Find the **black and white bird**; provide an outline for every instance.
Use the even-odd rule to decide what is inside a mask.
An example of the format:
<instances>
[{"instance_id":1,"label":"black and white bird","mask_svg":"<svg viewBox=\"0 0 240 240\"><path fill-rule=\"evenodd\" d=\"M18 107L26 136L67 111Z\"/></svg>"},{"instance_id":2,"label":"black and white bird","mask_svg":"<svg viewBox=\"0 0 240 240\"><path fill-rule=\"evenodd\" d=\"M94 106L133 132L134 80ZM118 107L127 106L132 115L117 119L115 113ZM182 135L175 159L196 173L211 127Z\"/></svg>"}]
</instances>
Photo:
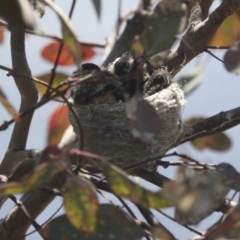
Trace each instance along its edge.
<instances>
[{"instance_id":1,"label":"black and white bird","mask_svg":"<svg viewBox=\"0 0 240 240\"><path fill-rule=\"evenodd\" d=\"M75 111L79 117L84 135L84 150L103 156L111 162L121 168L125 168L131 164L136 163L145 159L165 154L169 149L173 147L183 130L183 125L181 119L182 110L185 103L184 93L177 84L172 82L171 75L165 67L154 69L144 54L136 59L131 51L118 58L104 70L93 64L83 64L80 69L71 75L69 79L84 79L87 75L91 81L80 84L72 88L69 100L73 105ZM137 91L143 96L144 100L154 108L158 115L162 130L154 135L152 142L145 142L140 139L132 135L130 121L126 115L125 108L125 104L134 97ZM79 136L80 132L77 124L70 110L69 118L75 133ZM156 170L156 165L153 161L139 166L150 171ZM82 161L83 166L89 164L99 168L99 164L95 161L90 160Z\"/></svg>"},{"instance_id":2,"label":"black and white bird","mask_svg":"<svg viewBox=\"0 0 240 240\"><path fill-rule=\"evenodd\" d=\"M81 68L76 71L70 76L69 80L76 80L80 79L80 83L71 89L70 98L73 103L78 105L85 104L96 104L107 103L105 102L111 103L121 101L125 101L128 95L122 86L121 82L117 81L118 77L110 72L102 69L98 66L94 64L90 63L86 63L81 66ZM87 78L88 82L90 79L91 81L87 83L83 82L81 85L81 79Z\"/></svg>"}]
</instances>

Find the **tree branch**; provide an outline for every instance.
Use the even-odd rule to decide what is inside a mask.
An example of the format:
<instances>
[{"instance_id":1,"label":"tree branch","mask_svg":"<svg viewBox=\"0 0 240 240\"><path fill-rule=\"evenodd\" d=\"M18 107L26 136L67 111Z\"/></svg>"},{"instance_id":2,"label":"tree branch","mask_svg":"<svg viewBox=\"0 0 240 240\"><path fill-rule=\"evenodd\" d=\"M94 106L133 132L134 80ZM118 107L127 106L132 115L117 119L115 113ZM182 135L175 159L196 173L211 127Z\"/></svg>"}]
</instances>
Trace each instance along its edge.
<instances>
[{"instance_id":1,"label":"tree branch","mask_svg":"<svg viewBox=\"0 0 240 240\"><path fill-rule=\"evenodd\" d=\"M211 135L215 133L221 132L240 124L240 107L234 109L217 114L204 120L196 123L190 126L184 126L184 130L177 142L176 145L177 146L182 143L193 140L200 137Z\"/></svg>"},{"instance_id":2,"label":"tree branch","mask_svg":"<svg viewBox=\"0 0 240 240\"><path fill-rule=\"evenodd\" d=\"M223 21L230 15L235 11L240 10L240 1L234 0L223 0L219 7L214 10L206 20L202 21L199 19L204 19L206 10L205 8L210 7L212 1L206 0L200 2L207 2L199 6L197 13L202 15L200 17L192 19L192 21L186 33L183 37L179 45L176 49L172 51L165 62L165 64L170 72L172 72L173 76L177 74L186 64L199 54L203 52L207 47L208 43ZM192 17L196 12L197 11L192 11ZM206 3L209 2L209 4Z\"/></svg>"},{"instance_id":3,"label":"tree branch","mask_svg":"<svg viewBox=\"0 0 240 240\"><path fill-rule=\"evenodd\" d=\"M20 238L21 236L24 237L25 233L31 224L31 222L20 209L16 206L11 210L1 223L2 227L0 230L0 240L2 239L15 240ZM50 204L50 202L55 198L55 194L50 193L39 190L37 190L32 192L24 194L21 200L22 203L25 207L33 220ZM52 188L62 188L66 178L66 172L59 172L47 185L47 187Z\"/></svg>"},{"instance_id":4,"label":"tree branch","mask_svg":"<svg viewBox=\"0 0 240 240\"><path fill-rule=\"evenodd\" d=\"M32 111L18 122L15 124L8 148L4 158L0 166L0 173L6 175L11 175L22 160L19 158L13 157L16 150L24 150L26 146L29 130L33 115L35 111ZM31 72L28 66L25 51L24 30L19 30L13 29L11 33L11 49L13 70L15 70L28 76L31 77ZM38 98L38 93L36 88L33 82L27 81L24 77L21 76L13 78L19 91L21 96L21 103L20 107L19 112L24 112L36 103Z\"/></svg>"},{"instance_id":5,"label":"tree branch","mask_svg":"<svg viewBox=\"0 0 240 240\"><path fill-rule=\"evenodd\" d=\"M128 20L125 28L123 32L117 41L112 42L112 40L110 40L106 47L106 51L110 52L102 65L106 67L109 63L113 61L118 57L125 52L130 50L137 36L140 36L144 31L146 27L145 22L148 13L145 9L147 4L148 4L148 1L140 1L138 8L135 11L133 15L132 19Z\"/></svg>"}]
</instances>

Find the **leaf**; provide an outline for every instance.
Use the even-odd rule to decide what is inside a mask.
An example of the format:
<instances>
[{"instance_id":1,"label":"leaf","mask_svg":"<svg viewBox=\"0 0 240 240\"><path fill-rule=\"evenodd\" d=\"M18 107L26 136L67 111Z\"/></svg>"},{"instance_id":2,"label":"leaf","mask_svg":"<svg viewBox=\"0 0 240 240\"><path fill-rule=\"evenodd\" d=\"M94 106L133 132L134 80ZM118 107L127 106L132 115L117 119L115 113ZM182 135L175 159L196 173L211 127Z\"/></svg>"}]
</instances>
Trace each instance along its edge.
<instances>
[{"instance_id":1,"label":"leaf","mask_svg":"<svg viewBox=\"0 0 240 240\"><path fill-rule=\"evenodd\" d=\"M180 77L177 81L179 85L180 85L184 92L184 93L186 96L193 92L198 86L202 83L204 75L204 70L203 66L196 66L186 73Z\"/></svg>"},{"instance_id":2,"label":"leaf","mask_svg":"<svg viewBox=\"0 0 240 240\"><path fill-rule=\"evenodd\" d=\"M0 101L9 114L14 118L16 122L20 120L20 119L17 112L10 102L9 101L1 88L0 89Z\"/></svg>"},{"instance_id":3,"label":"leaf","mask_svg":"<svg viewBox=\"0 0 240 240\"><path fill-rule=\"evenodd\" d=\"M145 100L144 100L142 96L138 94L136 94L125 104L127 117L130 119L132 127L132 132L134 136L139 137L143 140L149 142L150 142L155 134L159 133L162 129L162 127L160 123L161 122L159 117L156 111L153 106L152 106Z\"/></svg>"},{"instance_id":4,"label":"leaf","mask_svg":"<svg viewBox=\"0 0 240 240\"><path fill-rule=\"evenodd\" d=\"M28 0L9 0L7 1L0 1L0 16L8 22L9 26L10 29L23 28L33 30L36 28L36 23L33 14L31 6Z\"/></svg>"},{"instance_id":5,"label":"leaf","mask_svg":"<svg viewBox=\"0 0 240 240\"><path fill-rule=\"evenodd\" d=\"M236 13L229 16L227 17L217 30L213 37L210 41L208 45L211 46L228 46L232 45L235 41L239 40L240 31L239 24L239 18L237 14Z\"/></svg>"},{"instance_id":6,"label":"leaf","mask_svg":"<svg viewBox=\"0 0 240 240\"><path fill-rule=\"evenodd\" d=\"M67 217L70 222L78 229L85 232L94 232L96 228L97 217L98 209L98 201L96 191L89 181L85 180L85 179L74 176L69 176L66 182L65 187L65 191L63 195L64 201L64 205Z\"/></svg>"},{"instance_id":7,"label":"leaf","mask_svg":"<svg viewBox=\"0 0 240 240\"><path fill-rule=\"evenodd\" d=\"M232 73L236 74L240 74L240 41L236 42L226 51L226 52L224 56L224 65L227 70Z\"/></svg>"},{"instance_id":8,"label":"leaf","mask_svg":"<svg viewBox=\"0 0 240 240\"><path fill-rule=\"evenodd\" d=\"M144 232L142 228L136 224L134 220L129 217L124 211L117 207L109 204L100 204L97 219L97 224L95 233L87 233L79 231L70 224L65 215L62 215L50 221L44 229L44 233L47 235L50 240L67 240L65 239L72 240L80 239L89 240L105 240L109 239L120 240L127 239L136 240L140 239L144 236Z\"/></svg>"},{"instance_id":9,"label":"leaf","mask_svg":"<svg viewBox=\"0 0 240 240\"><path fill-rule=\"evenodd\" d=\"M54 78L52 87L54 87L58 86L61 82L65 81L68 77L69 76L63 73L58 73L57 71ZM47 74L41 74L43 75L36 76L36 78L45 82L45 83L49 83L50 77L51 79L51 74L49 73L45 73ZM42 95L44 95L46 91L47 87L39 83L35 82L36 88L37 86L38 92ZM64 86L58 89L61 91L64 91L67 87L68 86Z\"/></svg>"},{"instance_id":10,"label":"leaf","mask_svg":"<svg viewBox=\"0 0 240 240\"><path fill-rule=\"evenodd\" d=\"M189 224L192 225L196 225L213 212L222 204L226 195L230 189L228 186L222 184L222 174L216 172L212 170L207 170L197 171L190 168L185 167L185 171L178 174L174 181L170 181L165 183L162 189L162 195L169 199L176 207L175 217L180 223L185 225Z\"/></svg>"},{"instance_id":11,"label":"leaf","mask_svg":"<svg viewBox=\"0 0 240 240\"><path fill-rule=\"evenodd\" d=\"M199 138L192 140L191 143L195 148L199 150L203 150L207 148L217 151L225 151L229 150L232 144L231 139L224 133L217 133L212 135ZM206 118L200 117L195 117L185 121L185 124L188 125L196 123L196 122L204 120Z\"/></svg>"},{"instance_id":12,"label":"leaf","mask_svg":"<svg viewBox=\"0 0 240 240\"><path fill-rule=\"evenodd\" d=\"M181 3L172 3L172 1L164 0L157 4L152 13L147 19L147 23L148 29L145 31L136 44L141 44L142 48L148 51L150 56L152 56L163 51L170 49L176 38L175 36L183 31L186 26L187 20L187 9L185 4ZM132 48L140 48L135 46Z\"/></svg>"},{"instance_id":13,"label":"leaf","mask_svg":"<svg viewBox=\"0 0 240 240\"><path fill-rule=\"evenodd\" d=\"M164 197L161 194L161 192L152 192L148 190L145 189L139 185L130 180L126 174L122 171L116 167L105 162L105 163L102 164L102 168L105 176L109 182L111 188L113 192L119 196L126 198L137 204L138 204L146 208L152 207L153 208L166 208L172 206L170 202Z\"/></svg>"},{"instance_id":14,"label":"leaf","mask_svg":"<svg viewBox=\"0 0 240 240\"><path fill-rule=\"evenodd\" d=\"M5 24L4 26L1 22L0 24L0 44L2 44L4 40L4 36Z\"/></svg>"},{"instance_id":15,"label":"leaf","mask_svg":"<svg viewBox=\"0 0 240 240\"><path fill-rule=\"evenodd\" d=\"M169 240L176 239L172 233L165 227L160 223L156 223L158 224L154 224L151 228L151 232L154 237L158 239L165 240Z\"/></svg>"},{"instance_id":16,"label":"leaf","mask_svg":"<svg viewBox=\"0 0 240 240\"><path fill-rule=\"evenodd\" d=\"M101 0L92 0L92 2L94 6L94 8L96 12L96 13L99 20L101 16Z\"/></svg>"},{"instance_id":17,"label":"leaf","mask_svg":"<svg viewBox=\"0 0 240 240\"><path fill-rule=\"evenodd\" d=\"M55 109L50 118L49 124L48 127L48 134L47 141L48 145L52 145L56 144L60 142L65 131L68 127L70 124L69 120L68 119L68 109L67 105L64 105L60 107L56 109Z\"/></svg>"},{"instance_id":18,"label":"leaf","mask_svg":"<svg viewBox=\"0 0 240 240\"><path fill-rule=\"evenodd\" d=\"M46 60L52 63L55 63L57 56L58 51L60 46L60 43L56 41L47 45L43 48L41 52L41 56ZM74 64L74 58L73 58L71 53L68 48L64 45L59 60L58 64L64 66L69 66L73 64ZM95 51L90 47L86 45L81 45L81 50L80 47L77 51L82 55L82 59L83 61L87 61L91 59L95 54Z\"/></svg>"},{"instance_id":19,"label":"leaf","mask_svg":"<svg viewBox=\"0 0 240 240\"><path fill-rule=\"evenodd\" d=\"M79 51L80 46L78 42L77 36L71 22L67 16L63 11L63 10L56 5L56 3L51 0L41 0L44 4L50 7L58 16L60 20L61 24L63 41L66 46L67 46L73 57L76 65L79 66L80 66L81 58Z\"/></svg>"},{"instance_id":20,"label":"leaf","mask_svg":"<svg viewBox=\"0 0 240 240\"><path fill-rule=\"evenodd\" d=\"M231 141L229 137L226 134L222 133L218 133L208 136L199 138L191 141L192 145L199 150L203 150L207 148L217 151L226 151L230 149L231 145Z\"/></svg>"},{"instance_id":21,"label":"leaf","mask_svg":"<svg viewBox=\"0 0 240 240\"><path fill-rule=\"evenodd\" d=\"M59 164L59 162L50 163L44 162L36 167L30 175L30 176L23 180L19 182L10 182L5 184L0 185L0 195L8 196L13 194L22 193L37 189L47 183L57 172L61 170L61 168Z\"/></svg>"}]
</instances>

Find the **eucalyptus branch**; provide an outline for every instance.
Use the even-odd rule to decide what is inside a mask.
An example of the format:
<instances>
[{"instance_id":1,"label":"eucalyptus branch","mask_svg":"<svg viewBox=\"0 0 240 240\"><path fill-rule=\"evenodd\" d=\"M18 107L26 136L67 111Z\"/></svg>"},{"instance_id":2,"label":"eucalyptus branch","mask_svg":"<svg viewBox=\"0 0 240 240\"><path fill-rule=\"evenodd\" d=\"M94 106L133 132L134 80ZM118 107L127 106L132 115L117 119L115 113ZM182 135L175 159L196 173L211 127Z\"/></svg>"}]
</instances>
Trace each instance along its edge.
<instances>
[{"instance_id":1,"label":"eucalyptus branch","mask_svg":"<svg viewBox=\"0 0 240 240\"><path fill-rule=\"evenodd\" d=\"M33 219L32 219L31 215L30 215L25 207L20 200L18 200L14 195L10 195L12 196L9 196L9 200L10 198L24 214L28 219L36 230L40 235L42 238L46 240L47 238L41 233L43 229L41 225L40 225Z\"/></svg>"},{"instance_id":2,"label":"eucalyptus branch","mask_svg":"<svg viewBox=\"0 0 240 240\"><path fill-rule=\"evenodd\" d=\"M14 152L17 150L24 150L26 146L29 130L32 119L34 113L34 109L33 111L16 123L13 130L7 151L4 158L1 163L0 168L0 174L11 175L17 167L21 160L14 157ZM11 49L13 70L17 71L31 77L31 73L28 65L26 57L25 50L24 30L19 30L13 29L11 33ZM19 113L23 112L32 107L37 101L38 97L38 93L36 88L33 82L27 81L25 77L14 77L15 82L21 96L21 103Z\"/></svg>"},{"instance_id":3,"label":"eucalyptus branch","mask_svg":"<svg viewBox=\"0 0 240 240\"><path fill-rule=\"evenodd\" d=\"M138 8L134 11L133 16L132 18L128 20L125 28L123 32L119 38L115 41L110 40L106 47L106 52L110 52L105 60L103 64L103 66L107 66L109 63L113 61L118 57L125 52L130 50L137 36L140 36L144 31L146 27L145 24L146 17L148 16L148 12L144 9L145 5L140 1Z\"/></svg>"},{"instance_id":4,"label":"eucalyptus branch","mask_svg":"<svg viewBox=\"0 0 240 240\"><path fill-rule=\"evenodd\" d=\"M196 123L189 126L185 126L184 129L183 133L177 142L176 146L187 141L193 140L200 137L211 135L215 133L221 132L240 124L240 107L234 109L232 109L228 111L222 112L213 116Z\"/></svg>"},{"instance_id":5,"label":"eucalyptus branch","mask_svg":"<svg viewBox=\"0 0 240 240\"><path fill-rule=\"evenodd\" d=\"M2 221L2 229L0 229L0 239L16 240L20 236L24 236L27 230L31 224L31 222L25 215L18 207L14 207ZM35 219L50 203L55 197L55 195L51 193L40 190L37 190L29 193L25 193L21 199L22 204L23 204L32 218ZM56 188L61 189L65 182L67 176L65 172L60 172L54 176L52 180L47 184L47 187L52 188Z\"/></svg>"},{"instance_id":6,"label":"eucalyptus branch","mask_svg":"<svg viewBox=\"0 0 240 240\"><path fill-rule=\"evenodd\" d=\"M26 33L37 36L41 37L48 38L61 42L63 41L62 37L58 35L54 35L46 32L41 31L41 32L31 30L27 29L25 29L25 33ZM83 45L85 45L91 47L105 48L106 44L106 42L94 41L92 40L82 39L83 38L79 39L79 43ZM4 26L8 27L8 25L4 20L0 19L0 24L4 25Z\"/></svg>"},{"instance_id":7,"label":"eucalyptus branch","mask_svg":"<svg viewBox=\"0 0 240 240\"><path fill-rule=\"evenodd\" d=\"M186 33L183 37L179 45L176 49L172 51L165 62L166 66L173 76L177 74L186 64L199 54L205 51L207 47L210 40L221 24L225 19L235 11L240 10L240 2L235 0L223 0L219 6L203 21L199 20L205 18L194 18L194 21L191 22L189 27ZM203 5L199 7L198 14L202 15L203 11ZM193 12L192 16L197 12ZM210 7L210 4L205 6Z\"/></svg>"},{"instance_id":8,"label":"eucalyptus branch","mask_svg":"<svg viewBox=\"0 0 240 240\"><path fill-rule=\"evenodd\" d=\"M159 213L171 220L179 224L176 220L176 219L167 214L160 210L157 210ZM186 225L182 225L182 226L191 231L195 233L200 236L203 236L203 234L192 228Z\"/></svg>"}]
</instances>

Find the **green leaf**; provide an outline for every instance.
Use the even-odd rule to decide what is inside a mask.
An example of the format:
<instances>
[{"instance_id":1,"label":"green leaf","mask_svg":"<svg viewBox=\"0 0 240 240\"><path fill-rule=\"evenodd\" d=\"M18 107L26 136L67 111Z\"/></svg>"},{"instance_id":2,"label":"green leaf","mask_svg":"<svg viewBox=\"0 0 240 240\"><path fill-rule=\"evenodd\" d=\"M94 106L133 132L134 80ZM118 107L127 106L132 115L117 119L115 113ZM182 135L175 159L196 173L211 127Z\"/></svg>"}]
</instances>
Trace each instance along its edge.
<instances>
[{"instance_id":1,"label":"green leaf","mask_svg":"<svg viewBox=\"0 0 240 240\"><path fill-rule=\"evenodd\" d=\"M109 182L111 188L113 192L119 196L126 198L137 204L138 204L146 208L152 207L153 208L166 208L172 206L170 202L164 197L162 196L161 192L152 192L148 190L145 189L136 183L130 180L126 174L122 171L116 167L105 162L105 163L102 164L102 168L105 176Z\"/></svg>"},{"instance_id":2,"label":"green leaf","mask_svg":"<svg viewBox=\"0 0 240 240\"><path fill-rule=\"evenodd\" d=\"M41 0L44 4L50 7L58 16L60 20L62 29L62 35L64 44L68 47L74 58L75 62L77 66L80 66L81 58L80 54L79 53L80 46L75 31L71 22L64 12L63 13L62 9L57 6L53 1L49 0Z\"/></svg>"},{"instance_id":3,"label":"green leaf","mask_svg":"<svg viewBox=\"0 0 240 240\"><path fill-rule=\"evenodd\" d=\"M46 226L44 230L44 234L51 240L67 240L65 239L72 240L80 239L89 240L105 240L110 239L119 240L128 239L135 240L140 239L144 236L144 232L141 227L136 224L124 211L117 207L109 204L101 204L99 208L97 219L97 224L95 233L87 233L79 231L70 224L65 215L62 215L54 219Z\"/></svg>"},{"instance_id":4,"label":"green leaf","mask_svg":"<svg viewBox=\"0 0 240 240\"><path fill-rule=\"evenodd\" d=\"M36 24L31 6L28 0L9 0L7 1L0 1L0 16L8 22L10 29L21 28L23 28L33 30L36 28Z\"/></svg>"},{"instance_id":5,"label":"green leaf","mask_svg":"<svg viewBox=\"0 0 240 240\"><path fill-rule=\"evenodd\" d=\"M99 20L101 16L101 0L92 0L92 2L94 6L94 8L96 12L96 13Z\"/></svg>"},{"instance_id":6,"label":"green leaf","mask_svg":"<svg viewBox=\"0 0 240 240\"><path fill-rule=\"evenodd\" d=\"M191 93L202 83L204 75L204 70L203 66L196 66L186 73L180 77L177 81L183 90L185 95L187 96L188 95Z\"/></svg>"},{"instance_id":7,"label":"green leaf","mask_svg":"<svg viewBox=\"0 0 240 240\"><path fill-rule=\"evenodd\" d=\"M148 29L146 30L140 38L139 42L135 43L143 46L141 47L149 52L149 56L152 56L163 51L170 49L176 38L176 35L183 31L186 26L187 16L187 9L185 4L181 3L172 3L168 0L164 0L159 3L154 9L152 14L148 17L147 22Z\"/></svg>"},{"instance_id":8,"label":"green leaf","mask_svg":"<svg viewBox=\"0 0 240 240\"><path fill-rule=\"evenodd\" d=\"M87 232L91 232L95 231L97 219L98 205L98 201L95 189L90 183L90 182L82 178L74 176L70 176L67 180L65 186L65 191L63 195L64 201L64 205L67 217L72 224L78 229Z\"/></svg>"},{"instance_id":9,"label":"green leaf","mask_svg":"<svg viewBox=\"0 0 240 240\"><path fill-rule=\"evenodd\" d=\"M38 188L42 186L48 182L56 173L57 172L61 170L61 168L59 164L59 162L50 163L44 162L37 166L30 175L30 176L23 180L19 182L11 182L4 184L0 185L0 195L5 195L5 196L14 194L27 192Z\"/></svg>"}]
</instances>

